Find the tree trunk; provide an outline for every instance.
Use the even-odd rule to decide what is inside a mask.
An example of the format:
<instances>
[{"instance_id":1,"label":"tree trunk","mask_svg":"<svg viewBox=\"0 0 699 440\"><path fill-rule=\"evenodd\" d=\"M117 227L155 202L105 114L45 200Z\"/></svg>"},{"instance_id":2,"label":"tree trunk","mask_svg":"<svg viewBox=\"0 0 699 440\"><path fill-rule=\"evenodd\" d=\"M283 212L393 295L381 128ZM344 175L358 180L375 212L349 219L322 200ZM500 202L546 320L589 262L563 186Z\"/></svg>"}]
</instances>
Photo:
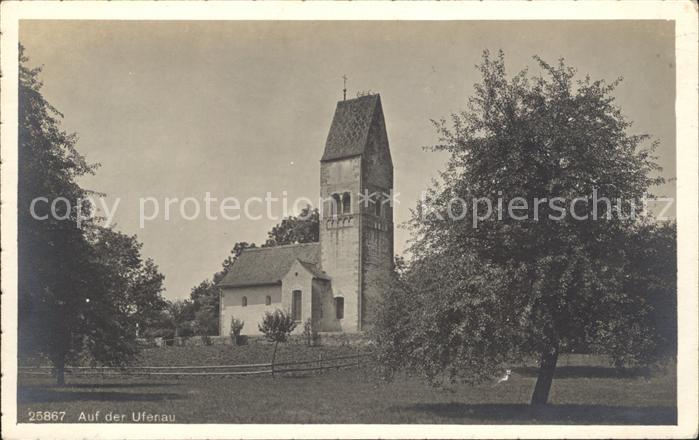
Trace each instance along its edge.
<instances>
[{"instance_id":1,"label":"tree trunk","mask_svg":"<svg viewBox=\"0 0 699 440\"><path fill-rule=\"evenodd\" d=\"M273 379L274 377L274 368L276 356L278 341L275 341L274 347L272 360L271 367L271 372Z\"/></svg>"},{"instance_id":2,"label":"tree trunk","mask_svg":"<svg viewBox=\"0 0 699 440\"><path fill-rule=\"evenodd\" d=\"M61 356L55 363L54 367L57 386L61 386L65 385L65 358Z\"/></svg>"},{"instance_id":3,"label":"tree trunk","mask_svg":"<svg viewBox=\"0 0 699 440\"><path fill-rule=\"evenodd\" d=\"M531 400L531 405L543 405L547 404L548 399L555 371L558 355L558 350L556 346L553 346L542 353L539 365L539 371L533 394Z\"/></svg>"}]
</instances>

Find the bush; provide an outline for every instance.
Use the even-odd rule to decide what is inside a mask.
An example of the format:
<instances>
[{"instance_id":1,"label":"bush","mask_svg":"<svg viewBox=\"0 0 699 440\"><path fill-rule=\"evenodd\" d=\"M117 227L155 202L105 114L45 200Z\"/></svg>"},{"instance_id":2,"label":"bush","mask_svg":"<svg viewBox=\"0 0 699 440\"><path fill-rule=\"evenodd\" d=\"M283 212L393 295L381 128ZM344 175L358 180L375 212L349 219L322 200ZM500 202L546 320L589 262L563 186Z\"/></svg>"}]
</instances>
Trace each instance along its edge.
<instances>
[{"instance_id":1,"label":"bush","mask_svg":"<svg viewBox=\"0 0 699 440\"><path fill-rule=\"evenodd\" d=\"M143 336L144 338L149 339L161 338L166 339L171 339L175 336L175 332L173 328L165 328L157 327L155 328L149 328L144 331Z\"/></svg>"},{"instance_id":2,"label":"bush","mask_svg":"<svg viewBox=\"0 0 699 440\"><path fill-rule=\"evenodd\" d=\"M296 323L290 314L280 310L276 310L272 313L266 312L261 323L258 326L259 331L263 333L269 342L286 342L290 333L296 328Z\"/></svg>"},{"instance_id":3,"label":"bush","mask_svg":"<svg viewBox=\"0 0 699 440\"><path fill-rule=\"evenodd\" d=\"M187 337L194 336L196 332L195 331L195 326L193 321L185 321L178 325L176 333L176 336L183 337Z\"/></svg>"},{"instance_id":4,"label":"bush","mask_svg":"<svg viewBox=\"0 0 699 440\"><path fill-rule=\"evenodd\" d=\"M232 341L234 345L241 345L240 343L241 341L240 334L244 326L244 322L236 318L232 318L230 328L230 334Z\"/></svg>"},{"instance_id":5,"label":"bush","mask_svg":"<svg viewBox=\"0 0 699 440\"><path fill-rule=\"evenodd\" d=\"M296 323L290 314L280 310L276 310L272 313L266 312L261 323L258 325L258 329L263 333L270 342L274 342L274 349L272 357L272 371L274 371L274 367L278 343L287 341L290 333L295 329Z\"/></svg>"},{"instance_id":6,"label":"bush","mask_svg":"<svg viewBox=\"0 0 699 440\"><path fill-rule=\"evenodd\" d=\"M303 335L303 339L306 346L314 346L317 339L317 333L313 327L313 323L311 318L308 318L304 324Z\"/></svg>"}]
</instances>

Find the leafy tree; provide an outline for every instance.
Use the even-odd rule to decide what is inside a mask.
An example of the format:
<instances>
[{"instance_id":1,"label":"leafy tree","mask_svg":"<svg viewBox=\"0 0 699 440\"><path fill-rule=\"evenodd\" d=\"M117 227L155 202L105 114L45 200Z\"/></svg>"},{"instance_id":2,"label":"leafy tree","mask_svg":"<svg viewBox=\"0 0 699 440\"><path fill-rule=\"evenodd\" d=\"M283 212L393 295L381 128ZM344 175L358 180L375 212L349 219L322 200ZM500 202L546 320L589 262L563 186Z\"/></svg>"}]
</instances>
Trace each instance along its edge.
<instances>
[{"instance_id":1,"label":"leafy tree","mask_svg":"<svg viewBox=\"0 0 699 440\"><path fill-rule=\"evenodd\" d=\"M174 337L185 336L190 336L194 334L195 311L194 304L189 300L175 300L177 301L170 302L168 307L174 328Z\"/></svg>"},{"instance_id":2,"label":"leafy tree","mask_svg":"<svg viewBox=\"0 0 699 440\"><path fill-rule=\"evenodd\" d=\"M152 261L143 262L140 256L140 246L135 239L101 227L95 219L88 198L93 194L78 185L77 179L96 170L76 149L77 136L61 130L60 121L62 116L41 94L40 69L31 69L26 66L28 60L20 46L19 91L18 254L18 348L20 357L45 356L53 364L57 382L63 385L65 363L86 359L94 363L123 366L137 353L135 324L147 323L151 312L159 307L162 278ZM51 213L51 203L56 209Z\"/></svg>"},{"instance_id":3,"label":"leafy tree","mask_svg":"<svg viewBox=\"0 0 699 440\"><path fill-rule=\"evenodd\" d=\"M612 355L617 364L656 360L663 338L651 318L658 313L649 297L674 298L675 282L665 282L674 275L673 260L661 261L658 256L671 254L675 236L671 229L658 229L652 218L629 215L633 206L641 207L644 193L664 179L652 175L659 170L652 155L656 143L647 144L650 136L628 134L629 124L610 95L620 80L609 83L587 77L575 81L575 71L561 62L555 66L535 57L543 74L533 77L525 70L508 80L502 51L494 60L487 51L479 68L483 77L463 112L436 123L442 139L433 149L451 155L439 183L429 191L425 206L418 206L411 222L415 239L411 252L414 258L387 291L378 317L377 338L387 375L404 366L427 376L431 381L458 380L475 383L490 379L501 369L535 355L540 367L531 403L546 404L560 351L584 345ZM530 203L527 213L483 215L488 200L493 208L507 206L518 196ZM586 201L575 204L573 214L561 216L557 206L570 206L574 198L594 194L617 205L620 209ZM637 266L652 274L667 268L666 278L650 280L647 274L634 282L629 276L639 273ZM540 205L532 212L534 199L552 200L558 196L565 203ZM638 255L639 248L647 245L654 249ZM463 217L471 209L471 217Z\"/></svg>"},{"instance_id":4,"label":"leafy tree","mask_svg":"<svg viewBox=\"0 0 699 440\"><path fill-rule=\"evenodd\" d=\"M319 213L318 209L312 209L307 205L298 216L290 216L283 219L281 223L275 226L268 233L268 238L263 247L267 247L284 245L298 243L310 243L319 241Z\"/></svg>"},{"instance_id":5,"label":"leafy tree","mask_svg":"<svg viewBox=\"0 0 699 440\"><path fill-rule=\"evenodd\" d=\"M159 319L162 311L166 308L167 304L165 300L161 295L164 289L163 284L164 278L151 258L143 260L140 252L143 245L137 241L137 236L129 236L109 228L95 228L92 232L90 238L97 260L107 277L107 290L112 296L111 300L119 309L119 315L127 318L125 325L130 333L141 337L142 332L154 326Z\"/></svg>"},{"instance_id":6,"label":"leafy tree","mask_svg":"<svg viewBox=\"0 0 699 440\"><path fill-rule=\"evenodd\" d=\"M190 295L190 299L194 309L194 320L196 324L197 333L201 335L211 335L218 334L219 298L219 290L215 284L209 280L205 280L197 286L193 288Z\"/></svg>"},{"instance_id":7,"label":"leafy tree","mask_svg":"<svg viewBox=\"0 0 699 440\"><path fill-rule=\"evenodd\" d=\"M274 349L272 359L272 365L275 361L278 343L287 341L290 334L296 327L296 323L290 313L278 309L273 312L266 312L261 322L258 326L259 331L264 334L268 341L274 342Z\"/></svg>"}]
</instances>

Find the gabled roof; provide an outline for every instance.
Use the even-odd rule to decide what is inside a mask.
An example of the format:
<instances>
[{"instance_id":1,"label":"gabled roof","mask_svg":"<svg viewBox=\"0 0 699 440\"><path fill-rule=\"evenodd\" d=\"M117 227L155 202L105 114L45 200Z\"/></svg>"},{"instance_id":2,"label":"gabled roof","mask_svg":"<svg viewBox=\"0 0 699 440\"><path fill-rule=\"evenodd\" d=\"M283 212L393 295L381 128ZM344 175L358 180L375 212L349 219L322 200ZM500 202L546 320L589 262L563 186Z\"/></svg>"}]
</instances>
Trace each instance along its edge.
<instances>
[{"instance_id":1,"label":"gabled roof","mask_svg":"<svg viewBox=\"0 0 699 440\"><path fill-rule=\"evenodd\" d=\"M318 264L311 263L298 260L301 265L307 270L316 278L327 280L330 280L330 277L324 272L320 269Z\"/></svg>"},{"instance_id":2,"label":"gabled roof","mask_svg":"<svg viewBox=\"0 0 699 440\"><path fill-rule=\"evenodd\" d=\"M326 143L324 153L320 161L328 161L360 155L364 152L369 141L372 127L376 118L380 118L383 123L383 114L380 99L380 95L376 94L338 102Z\"/></svg>"},{"instance_id":3,"label":"gabled roof","mask_svg":"<svg viewBox=\"0 0 699 440\"><path fill-rule=\"evenodd\" d=\"M294 262L298 260L305 266L313 268L312 273L323 274L319 268L320 262L320 243L307 243L272 247L247 249L243 251L231 269L218 285L222 287L236 287L279 283L289 270Z\"/></svg>"}]
</instances>

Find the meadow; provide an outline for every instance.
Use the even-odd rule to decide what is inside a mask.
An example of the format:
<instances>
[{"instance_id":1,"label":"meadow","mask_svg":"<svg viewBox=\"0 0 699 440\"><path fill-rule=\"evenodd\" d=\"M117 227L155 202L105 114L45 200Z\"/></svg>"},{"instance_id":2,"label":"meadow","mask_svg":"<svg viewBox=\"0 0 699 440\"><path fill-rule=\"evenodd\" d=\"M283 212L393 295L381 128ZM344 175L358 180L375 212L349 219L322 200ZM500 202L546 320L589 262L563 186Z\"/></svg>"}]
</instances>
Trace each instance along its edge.
<instances>
[{"instance_id":1,"label":"meadow","mask_svg":"<svg viewBox=\"0 0 699 440\"><path fill-rule=\"evenodd\" d=\"M389 382L382 381L371 364L337 370L271 376L229 377L83 377L67 375L67 385L58 388L48 377L21 379L18 394L18 420L28 422L30 411L66 411L64 422L77 422L80 413L92 414L99 410L102 417L109 412L126 415L124 422L130 422L131 413L174 414L177 423L421 423L474 424L676 424L676 368L672 363L655 370L615 370L603 357L584 355L565 355L560 359L548 406L534 409L528 403L536 377L536 369L526 366L515 368L509 380L500 384L488 383L475 386L458 384L443 388L433 388L419 378L402 375ZM142 365L209 365L229 363L268 362L271 346L256 344L242 347L218 346L153 348L144 350L138 362ZM322 352L325 357L358 353L358 349L351 347L307 347L300 345L280 346L279 361L314 359Z\"/></svg>"}]
</instances>

